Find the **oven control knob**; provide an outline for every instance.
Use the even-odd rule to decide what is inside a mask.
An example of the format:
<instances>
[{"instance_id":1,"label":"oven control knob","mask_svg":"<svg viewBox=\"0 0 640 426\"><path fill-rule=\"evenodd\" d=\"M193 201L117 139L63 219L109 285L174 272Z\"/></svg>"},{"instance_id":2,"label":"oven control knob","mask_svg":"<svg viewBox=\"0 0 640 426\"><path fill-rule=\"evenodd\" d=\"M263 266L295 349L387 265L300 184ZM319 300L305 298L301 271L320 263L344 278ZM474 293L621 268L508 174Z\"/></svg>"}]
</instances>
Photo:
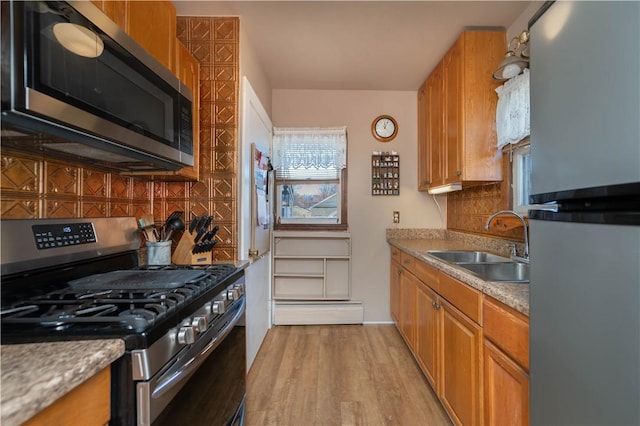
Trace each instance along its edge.
<instances>
[{"instance_id":1,"label":"oven control knob","mask_svg":"<svg viewBox=\"0 0 640 426\"><path fill-rule=\"evenodd\" d=\"M228 289L227 292L227 296L228 300L233 301L238 299L240 295L238 290L234 288L235 289Z\"/></svg>"},{"instance_id":2,"label":"oven control knob","mask_svg":"<svg viewBox=\"0 0 640 426\"><path fill-rule=\"evenodd\" d=\"M213 314L222 314L224 313L226 309L224 300L220 300L212 302L211 306L211 310Z\"/></svg>"},{"instance_id":3,"label":"oven control knob","mask_svg":"<svg viewBox=\"0 0 640 426\"><path fill-rule=\"evenodd\" d=\"M236 284L235 286L234 284L234 290L235 288L238 292L240 296L241 295L245 294L244 284Z\"/></svg>"},{"instance_id":4,"label":"oven control knob","mask_svg":"<svg viewBox=\"0 0 640 426\"><path fill-rule=\"evenodd\" d=\"M190 326L182 326L178 331L177 339L179 344L191 344L195 342L195 335L196 335L194 327Z\"/></svg>"},{"instance_id":5,"label":"oven control knob","mask_svg":"<svg viewBox=\"0 0 640 426\"><path fill-rule=\"evenodd\" d=\"M208 320L207 316L202 315L204 316L197 316L193 318L191 324L196 330L196 331L200 333L206 331L208 327Z\"/></svg>"}]
</instances>

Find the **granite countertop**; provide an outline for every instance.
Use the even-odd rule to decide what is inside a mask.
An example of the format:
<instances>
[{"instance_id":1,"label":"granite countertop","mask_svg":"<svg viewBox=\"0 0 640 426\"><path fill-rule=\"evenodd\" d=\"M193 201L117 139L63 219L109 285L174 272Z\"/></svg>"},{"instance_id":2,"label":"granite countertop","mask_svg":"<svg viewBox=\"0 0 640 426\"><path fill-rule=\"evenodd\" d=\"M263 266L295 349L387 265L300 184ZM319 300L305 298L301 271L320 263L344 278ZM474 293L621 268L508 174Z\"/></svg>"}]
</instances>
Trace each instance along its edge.
<instances>
[{"instance_id":1,"label":"granite countertop","mask_svg":"<svg viewBox=\"0 0 640 426\"><path fill-rule=\"evenodd\" d=\"M109 365L124 354L125 346L123 341L119 339L80 341L6 345L0 346L0 362L1 374L0 378L2 389L0 396L0 423L4 426L12 426L21 424Z\"/></svg>"},{"instance_id":2,"label":"granite countertop","mask_svg":"<svg viewBox=\"0 0 640 426\"><path fill-rule=\"evenodd\" d=\"M437 235L427 235L427 238L403 238L402 234L398 239L388 235L387 239L388 243L457 279L528 316L529 312L529 283L511 283L486 281L462 269L429 255L428 250L470 250L493 251L475 241L460 239L446 239L443 234ZM503 255L505 253L495 253Z\"/></svg>"}]
</instances>

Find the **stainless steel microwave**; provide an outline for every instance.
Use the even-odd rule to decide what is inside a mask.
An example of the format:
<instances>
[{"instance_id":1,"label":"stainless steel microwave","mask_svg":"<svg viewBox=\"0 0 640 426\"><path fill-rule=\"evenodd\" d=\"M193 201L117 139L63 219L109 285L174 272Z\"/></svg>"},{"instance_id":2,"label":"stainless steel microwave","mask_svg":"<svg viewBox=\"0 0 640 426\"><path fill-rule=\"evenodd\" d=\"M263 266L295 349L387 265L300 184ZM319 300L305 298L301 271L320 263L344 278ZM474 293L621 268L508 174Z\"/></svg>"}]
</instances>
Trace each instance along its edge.
<instances>
[{"instance_id":1,"label":"stainless steel microwave","mask_svg":"<svg viewBox=\"0 0 640 426\"><path fill-rule=\"evenodd\" d=\"M98 167L123 171L149 171L172 170L193 165L192 104L191 91L89 1L2 1L2 116L2 147L39 152L45 155L89 164Z\"/></svg>"}]
</instances>

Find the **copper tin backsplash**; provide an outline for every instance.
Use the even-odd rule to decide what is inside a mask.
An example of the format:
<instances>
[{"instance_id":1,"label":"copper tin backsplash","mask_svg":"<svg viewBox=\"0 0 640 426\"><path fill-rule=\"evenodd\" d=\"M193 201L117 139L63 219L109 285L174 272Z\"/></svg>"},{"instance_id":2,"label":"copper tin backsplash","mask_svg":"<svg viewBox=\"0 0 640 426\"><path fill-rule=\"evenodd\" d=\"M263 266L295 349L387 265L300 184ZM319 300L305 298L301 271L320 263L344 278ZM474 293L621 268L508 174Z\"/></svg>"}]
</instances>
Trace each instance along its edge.
<instances>
[{"instance_id":1,"label":"copper tin backsplash","mask_svg":"<svg viewBox=\"0 0 640 426\"><path fill-rule=\"evenodd\" d=\"M233 260L237 258L237 181L238 163L237 156L239 45L239 19L232 17L178 17L177 36L200 63L200 180L196 182L151 181L144 178L119 175L42 158L36 154L14 153L3 150L0 174L0 198L2 218L55 218L139 216L152 213L159 223L173 210L185 210L185 216L212 214L220 228L216 237L218 242L214 250L214 258L218 260Z\"/></svg>"}]
</instances>

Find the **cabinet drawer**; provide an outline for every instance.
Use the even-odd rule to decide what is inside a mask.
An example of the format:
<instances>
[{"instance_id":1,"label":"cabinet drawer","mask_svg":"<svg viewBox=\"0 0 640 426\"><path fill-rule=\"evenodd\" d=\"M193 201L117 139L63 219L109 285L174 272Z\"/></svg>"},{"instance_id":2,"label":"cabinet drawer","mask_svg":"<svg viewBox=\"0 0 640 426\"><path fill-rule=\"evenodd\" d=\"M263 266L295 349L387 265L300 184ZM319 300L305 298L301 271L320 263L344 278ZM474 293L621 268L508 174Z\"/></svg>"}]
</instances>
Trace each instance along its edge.
<instances>
[{"instance_id":1,"label":"cabinet drawer","mask_svg":"<svg viewBox=\"0 0 640 426\"><path fill-rule=\"evenodd\" d=\"M476 290L445 274L439 272L439 291L440 295L450 302L458 309L478 324L482 325L482 294Z\"/></svg>"},{"instance_id":2,"label":"cabinet drawer","mask_svg":"<svg viewBox=\"0 0 640 426\"><path fill-rule=\"evenodd\" d=\"M401 252L401 265L406 269L413 273L414 273L416 260L414 257L404 252Z\"/></svg>"},{"instance_id":3,"label":"cabinet drawer","mask_svg":"<svg viewBox=\"0 0 640 426\"><path fill-rule=\"evenodd\" d=\"M528 371L529 369L529 321L526 316L487 296L483 302L484 335L503 351L516 361L521 367Z\"/></svg>"},{"instance_id":4,"label":"cabinet drawer","mask_svg":"<svg viewBox=\"0 0 640 426\"><path fill-rule=\"evenodd\" d=\"M428 286L433 290L437 292L439 291L438 287L438 277L439 275L438 270L432 267L421 261L417 260L415 263L415 274L422 282Z\"/></svg>"},{"instance_id":5,"label":"cabinet drawer","mask_svg":"<svg viewBox=\"0 0 640 426\"><path fill-rule=\"evenodd\" d=\"M396 261L400 263L401 261L401 252L397 247L391 246L391 259Z\"/></svg>"}]
</instances>

